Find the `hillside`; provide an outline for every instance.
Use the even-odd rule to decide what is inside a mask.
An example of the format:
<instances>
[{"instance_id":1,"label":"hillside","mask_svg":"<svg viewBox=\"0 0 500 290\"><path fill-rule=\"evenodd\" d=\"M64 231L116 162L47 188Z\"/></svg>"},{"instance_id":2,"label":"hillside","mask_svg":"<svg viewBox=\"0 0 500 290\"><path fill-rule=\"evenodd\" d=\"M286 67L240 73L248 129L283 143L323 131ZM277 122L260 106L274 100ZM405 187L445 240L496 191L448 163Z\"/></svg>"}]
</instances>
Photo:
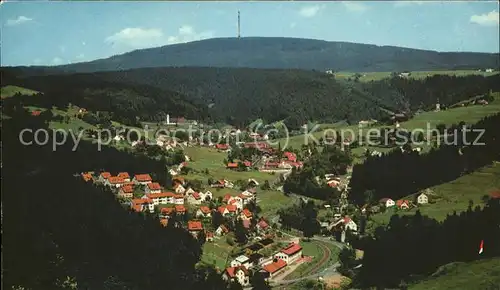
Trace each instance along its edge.
<instances>
[{"instance_id":1,"label":"hillside","mask_svg":"<svg viewBox=\"0 0 500 290\"><path fill-rule=\"evenodd\" d=\"M272 122L286 120L287 129L297 129L307 121L316 121L330 123L346 120L352 122L372 118L380 120L389 115L384 111L413 111L432 108L438 100L444 107L478 95L500 90L500 74L485 77L480 75L459 76L435 75L423 79L389 78L378 81L364 82L343 79L337 80L332 76L319 72L300 70L257 69L243 68L185 68L146 68L122 71L79 74L45 75L35 75L42 73L35 69L23 70L19 68L2 68L2 76L4 83L17 85L41 91L39 87L46 87L52 90L60 87L62 83L69 84L64 90L80 87L92 87L111 84L117 88L121 87L140 86L154 94L159 94L146 119L158 120L151 116L157 115L157 104L164 104L171 109L174 103L169 102L171 96L203 106L201 110L209 114L212 120L231 124L237 126L245 126L257 119ZM188 114L183 110L174 110L180 114ZM193 111L189 117L198 118ZM160 97L162 93L170 98Z\"/></svg>"},{"instance_id":2,"label":"hillside","mask_svg":"<svg viewBox=\"0 0 500 290\"><path fill-rule=\"evenodd\" d=\"M467 263L454 263L443 266L433 275L425 281L409 286L409 290L435 290L476 289L499 289L500 281L500 258L493 258Z\"/></svg>"},{"instance_id":3,"label":"hillside","mask_svg":"<svg viewBox=\"0 0 500 290\"><path fill-rule=\"evenodd\" d=\"M86 74L38 76L14 78L11 83L41 91L41 86L51 90L64 84L64 90L70 90L76 87L80 88L105 84L111 84L116 87L127 86L141 86L151 91L168 92L177 96L185 96L190 102L203 105L203 110L208 112L213 119L239 126L247 125L254 120L260 118L270 122L295 117L286 124L292 127L299 127L308 119L331 121L341 120L347 118L354 120L369 118L379 118L382 113L378 106L374 106L374 98L358 89L354 84L343 81L336 81L323 73L298 70L276 70L217 68L150 68L116 72L106 72ZM157 103L163 102L164 98L158 94ZM182 113L182 109L171 112Z\"/></svg>"},{"instance_id":4,"label":"hillside","mask_svg":"<svg viewBox=\"0 0 500 290\"><path fill-rule=\"evenodd\" d=\"M384 71L461 69L499 68L498 54L475 53L469 52L441 52L389 46L381 46L365 44L342 42L332 42L320 40L293 38L263 37L248 37L246 38L218 38L132 51L127 53L89 62L60 66L56 69L71 72L86 72L123 70L148 67L231 67L296 69L319 70L323 71L329 69L345 71L361 71L365 72Z\"/></svg>"},{"instance_id":5,"label":"hillside","mask_svg":"<svg viewBox=\"0 0 500 290\"><path fill-rule=\"evenodd\" d=\"M36 95L4 99L4 104L15 103L22 103L44 108L51 108L55 106L59 108L66 108L69 103L82 107L93 112L107 112L99 115L87 114L87 122L94 123L93 119L103 118L116 120L124 124L136 125L138 120L154 122L164 120L167 113L174 117L181 116L192 119L205 120L208 116L207 108L189 100L182 94L145 85L118 83L104 81L91 75L56 75L33 77L26 79L11 78L7 84L38 91L43 93L43 97Z\"/></svg>"}]
</instances>

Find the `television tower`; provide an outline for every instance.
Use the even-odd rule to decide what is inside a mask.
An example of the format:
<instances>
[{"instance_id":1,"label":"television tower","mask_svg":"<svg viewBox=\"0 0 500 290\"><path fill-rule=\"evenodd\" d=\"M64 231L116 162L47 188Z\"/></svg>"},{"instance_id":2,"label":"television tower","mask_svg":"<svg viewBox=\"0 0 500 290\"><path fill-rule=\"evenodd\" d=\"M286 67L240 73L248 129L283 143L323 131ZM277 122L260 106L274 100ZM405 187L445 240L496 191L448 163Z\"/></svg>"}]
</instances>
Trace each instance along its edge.
<instances>
[{"instance_id":1,"label":"television tower","mask_svg":"<svg viewBox=\"0 0 500 290\"><path fill-rule=\"evenodd\" d=\"M240 38L240 12L238 9L238 38Z\"/></svg>"}]
</instances>

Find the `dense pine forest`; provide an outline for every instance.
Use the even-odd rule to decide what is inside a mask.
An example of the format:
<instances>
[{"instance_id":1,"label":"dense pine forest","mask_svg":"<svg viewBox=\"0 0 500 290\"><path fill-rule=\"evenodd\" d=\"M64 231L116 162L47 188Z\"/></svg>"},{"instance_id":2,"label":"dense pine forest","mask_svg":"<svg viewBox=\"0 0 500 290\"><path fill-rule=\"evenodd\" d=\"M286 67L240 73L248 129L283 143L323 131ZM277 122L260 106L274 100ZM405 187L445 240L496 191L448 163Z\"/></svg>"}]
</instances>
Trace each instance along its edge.
<instances>
[{"instance_id":1,"label":"dense pine forest","mask_svg":"<svg viewBox=\"0 0 500 290\"><path fill-rule=\"evenodd\" d=\"M47 129L48 116L33 117L19 106L10 112L12 118L2 122L2 149L4 153L2 157L2 207L5 218L2 222L3 238L3 283L6 288L22 286L27 289L164 289L166 284L171 289L224 289L226 286L214 269L205 267L196 268L195 264L200 260L202 242L196 240L184 229L171 227L163 228L156 218L133 212L123 207L107 189L83 182L78 172L107 170L112 172L127 171L131 174L150 173L154 179L164 184L169 178L164 162L133 155L111 148L104 147L102 151L98 151L96 145L82 141L76 151L72 151L72 141L52 151L52 139L44 146L35 145L24 146L19 143L19 133L23 128Z\"/></svg>"},{"instance_id":2,"label":"dense pine forest","mask_svg":"<svg viewBox=\"0 0 500 290\"><path fill-rule=\"evenodd\" d=\"M396 77L368 83L362 83L356 80L336 80L332 76L319 72L296 70L270 70L226 68L148 68L125 71L86 74L35 76L27 77L29 70L9 69L2 69L3 85L12 84L44 92L48 99L40 101L52 102L57 105L69 102L97 111L111 111L119 121L126 123L134 123L137 119L149 121L162 121L167 113L192 119L228 123L242 128L257 119L273 122L284 120L290 130L296 129L308 121L331 123L344 120L352 123L365 119L386 119L390 112L403 112L411 114L419 109L430 109L439 101L445 107L476 96L499 90L500 74L487 77L473 75L461 77L437 75L420 80Z\"/></svg>"},{"instance_id":3,"label":"dense pine forest","mask_svg":"<svg viewBox=\"0 0 500 290\"><path fill-rule=\"evenodd\" d=\"M483 208L470 204L468 210L459 214L455 213L451 214L441 223L422 215L418 211L412 216L402 216L394 215L387 226L377 228L374 235L358 240L352 240L353 247L364 250L363 266L356 272L354 287L359 288L376 287L382 289L390 288L407 289L408 284L419 280L435 272L440 266L454 262L466 262L500 256L500 199L489 199ZM478 255L478 251L482 240L484 244L484 252ZM344 255L342 263L349 264L349 256ZM497 289L498 285L491 283L490 288L481 289ZM342 273L353 276L352 270Z\"/></svg>"},{"instance_id":4,"label":"dense pine forest","mask_svg":"<svg viewBox=\"0 0 500 290\"><path fill-rule=\"evenodd\" d=\"M371 202L384 198L398 199L426 188L453 180L465 174L471 173L479 168L500 160L500 132L498 128L500 121L500 114L496 114L483 119L464 132L459 130L447 141L456 140L456 144L443 144L439 147L431 149L430 153L422 154L411 150L404 152L400 150L394 150L382 156L371 156L363 163L354 166L350 185L352 189L349 196L351 202L360 206L367 202L366 192L370 191L372 198ZM480 133L477 129L484 130L484 134ZM469 145L477 141L479 145ZM449 132L451 137L453 132Z\"/></svg>"}]
</instances>

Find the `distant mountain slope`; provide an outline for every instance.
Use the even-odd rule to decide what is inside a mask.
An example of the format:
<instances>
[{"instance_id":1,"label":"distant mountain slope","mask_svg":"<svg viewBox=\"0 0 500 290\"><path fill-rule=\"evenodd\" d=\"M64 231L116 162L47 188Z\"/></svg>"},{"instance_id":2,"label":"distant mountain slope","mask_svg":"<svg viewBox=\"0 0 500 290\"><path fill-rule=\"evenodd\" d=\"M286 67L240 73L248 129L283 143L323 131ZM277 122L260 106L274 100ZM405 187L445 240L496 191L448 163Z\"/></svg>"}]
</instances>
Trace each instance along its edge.
<instances>
[{"instance_id":1,"label":"distant mountain slope","mask_svg":"<svg viewBox=\"0 0 500 290\"><path fill-rule=\"evenodd\" d=\"M57 69L65 71L79 72L111 71L150 67L240 67L255 68L324 70L331 69L338 71L362 71L366 72L381 71L464 69L499 68L499 54L460 52L440 52L407 48L342 42L331 42L319 40L294 38L261 37L238 38L217 38L153 48L138 50L104 59L96 60L89 62L58 66Z\"/></svg>"},{"instance_id":2,"label":"distant mountain slope","mask_svg":"<svg viewBox=\"0 0 500 290\"><path fill-rule=\"evenodd\" d=\"M137 121L136 117L143 121L158 121L165 120L167 114L178 117L182 116L190 119L205 120L208 116L208 109L190 100L184 95L177 92L135 83L119 83L107 81L97 77L93 74L71 74L66 75L57 75L10 78L7 84L20 86L44 93L44 97L30 97L27 104L48 108L53 106L64 107L69 103L84 107L91 111L101 111L110 112L115 119L125 124L135 124Z\"/></svg>"},{"instance_id":3,"label":"distant mountain slope","mask_svg":"<svg viewBox=\"0 0 500 290\"><path fill-rule=\"evenodd\" d=\"M110 82L137 83L175 91L187 96L196 103L203 103L207 105L214 119L237 125L247 125L255 119L261 118L269 122L292 118L293 122L286 123L293 127L309 120L319 120L327 122L332 122L345 119L354 120L360 120L366 118L378 118L385 114L376 103L377 99L367 93L360 90L356 84L343 81L338 81L323 73L300 70L274 70L231 68L150 68L116 72L103 72L93 74L97 77Z\"/></svg>"},{"instance_id":4,"label":"distant mountain slope","mask_svg":"<svg viewBox=\"0 0 500 290\"><path fill-rule=\"evenodd\" d=\"M122 71L41 76L28 76L40 73L35 69L22 69L16 68L2 69L7 77L14 80L9 83L38 90L41 85L52 90L62 85L67 92L75 88L81 88L112 84L113 87L142 87L144 92L150 91L154 97L154 103L139 115L154 119L159 105L177 109L175 100L179 100L181 107L174 112L188 116L210 116L212 120L225 122L233 125L244 126L259 118L269 122L284 120L289 129L297 128L307 121L316 121L330 123L345 120L353 122L370 118L381 119L388 116L387 112L414 111L420 108L433 107L438 100L445 106L482 94L500 90L499 84L500 74L488 77L478 76L455 77L451 76L435 76L419 80L396 78L367 83L335 79L331 76L321 72L301 70L255 69L247 68L212 68L186 67L182 68L147 68ZM186 100L193 104L201 104L200 110L185 110ZM124 99L118 97L115 102Z\"/></svg>"}]
</instances>

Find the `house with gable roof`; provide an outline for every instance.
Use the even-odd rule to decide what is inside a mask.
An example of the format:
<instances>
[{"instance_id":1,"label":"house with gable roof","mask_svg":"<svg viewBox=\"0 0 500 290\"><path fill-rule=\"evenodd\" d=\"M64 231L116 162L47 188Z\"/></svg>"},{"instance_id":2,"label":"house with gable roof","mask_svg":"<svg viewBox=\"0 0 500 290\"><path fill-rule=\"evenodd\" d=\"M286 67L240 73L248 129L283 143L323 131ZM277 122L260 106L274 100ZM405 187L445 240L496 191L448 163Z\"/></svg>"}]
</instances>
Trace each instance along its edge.
<instances>
[{"instance_id":1,"label":"house with gable roof","mask_svg":"<svg viewBox=\"0 0 500 290\"><path fill-rule=\"evenodd\" d=\"M121 172L116 176L123 178L125 182L131 182L130 175L129 176L128 172Z\"/></svg>"},{"instance_id":2,"label":"house with gable roof","mask_svg":"<svg viewBox=\"0 0 500 290\"><path fill-rule=\"evenodd\" d=\"M123 198L130 199L133 197L134 188L133 185L129 184L127 184L120 187L120 188L117 195L119 198Z\"/></svg>"},{"instance_id":3,"label":"house with gable roof","mask_svg":"<svg viewBox=\"0 0 500 290\"><path fill-rule=\"evenodd\" d=\"M398 208L403 209L409 209L410 205L409 201L407 200L397 200L396 204Z\"/></svg>"},{"instance_id":4,"label":"house with gable roof","mask_svg":"<svg viewBox=\"0 0 500 290\"><path fill-rule=\"evenodd\" d=\"M242 220L251 220L253 215L251 211L246 208L244 209L243 209L240 216Z\"/></svg>"},{"instance_id":5,"label":"house with gable roof","mask_svg":"<svg viewBox=\"0 0 500 290\"><path fill-rule=\"evenodd\" d=\"M280 259L274 259L272 263L267 264L263 266L263 270L267 273L268 277L268 279L271 279L280 274L282 271L287 265L287 264L284 260Z\"/></svg>"},{"instance_id":6,"label":"house with gable roof","mask_svg":"<svg viewBox=\"0 0 500 290\"><path fill-rule=\"evenodd\" d=\"M102 183L106 183L105 182L109 177L111 177L111 173L109 172L103 172L99 175L98 180L98 182Z\"/></svg>"},{"instance_id":7,"label":"house with gable roof","mask_svg":"<svg viewBox=\"0 0 500 290\"><path fill-rule=\"evenodd\" d=\"M229 233L229 229L224 225L221 225L216 229L215 234L218 236L222 236L228 233Z\"/></svg>"},{"instance_id":8,"label":"house with gable roof","mask_svg":"<svg viewBox=\"0 0 500 290\"><path fill-rule=\"evenodd\" d=\"M136 174L133 179L133 182L137 184L140 184L145 185L152 182L152 179L150 175L148 174Z\"/></svg>"},{"instance_id":9,"label":"house with gable roof","mask_svg":"<svg viewBox=\"0 0 500 290\"><path fill-rule=\"evenodd\" d=\"M211 211L209 207L205 206L201 206L197 211L196 213L196 217L206 218L210 218L211 216Z\"/></svg>"},{"instance_id":10,"label":"house with gable roof","mask_svg":"<svg viewBox=\"0 0 500 290\"><path fill-rule=\"evenodd\" d=\"M225 281L228 281L237 282L243 286L247 286L250 284L249 279L249 273L246 267L244 266L239 266L235 267L232 267L226 268L222 276Z\"/></svg>"},{"instance_id":11,"label":"house with gable roof","mask_svg":"<svg viewBox=\"0 0 500 290\"><path fill-rule=\"evenodd\" d=\"M428 197L426 194L422 193L419 195L418 195L417 199L417 203L420 204L427 204L429 202Z\"/></svg>"},{"instance_id":12,"label":"house with gable roof","mask_svg":"<svg viewBox=\"0 0 500 290\"><path fill-rule=\"evenodd\" d=\"M108 186L112 188L120 188L125 182L124 178L116 176L111 176L107 178L104 183L105 186Z\"/></svg>"},{"instance_id":13,"label":"house with gable roof","mask_svg":"<svg viewBox=\"0 0 500 290\"><path fill-rule=\"evenodd\" d=\"M389 198L382 198L379 202L387 208L394 206L395 206L395 204L394 200L393 200Z\"/></svg>"},{"instance_id":14,"label":"house with gable roof","mask_svg":"<svg viewBox=\"0 0 500 290\"><path fill-rule=\"evenodd\" d=\"M192 194L188 196L187 201L190 204L197 205L201 204L202 200L200 194L197 192L193 192Z\"/></svg>"},{"instance_id":15,"label":"house with gable roof","mask_svg":"<svg viewBox=\"0 0 500 290\"><path fill-rule=\"evenodd\" d=\"M280 259L284 261L288 264L291 264L296 261L302 257L302 247L298 244L294 243L290 243L289 245L284 248L274 255L274 258Z\"/></svg>"},{"instance_id":16,"label":"house with gable roof","mask_svg":"<svg viewBox=\"0 0 500 290\"><path fill-rule=\"evenodd\" d=\"M195 237L197 237L201 231L202 233L203 229L204 231L202 223L199 221L188 221L188 231Z\"/></svg>"},{"instance_id":17,"label":"house with gable roof","mask_svg":"<svg viewBox=\"0 0 500 290\"><path fill-rule=\"evenodd\" d=\"M145 193L150 194L161 193L162 191L162 189L159 183L155 182L152 182L147 184L145 189Z\"/></svg>"}]
</instances>

